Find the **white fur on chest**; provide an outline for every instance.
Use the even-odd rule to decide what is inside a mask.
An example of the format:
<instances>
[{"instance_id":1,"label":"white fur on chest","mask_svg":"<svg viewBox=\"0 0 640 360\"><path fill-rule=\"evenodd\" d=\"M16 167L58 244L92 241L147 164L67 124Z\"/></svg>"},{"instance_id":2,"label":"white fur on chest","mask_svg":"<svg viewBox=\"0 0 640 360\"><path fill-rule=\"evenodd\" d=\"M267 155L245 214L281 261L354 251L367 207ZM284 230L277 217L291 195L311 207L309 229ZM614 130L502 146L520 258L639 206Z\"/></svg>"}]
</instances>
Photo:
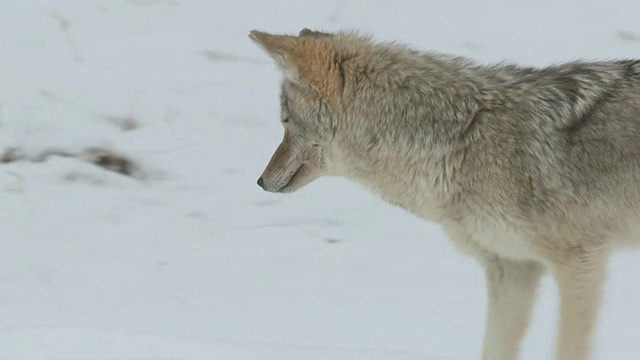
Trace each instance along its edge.
<instances>
[{"instance_id":1,"label":"white fur on chest","mask_svg":"<svg viewBox=\"0 0 640 360\"><path fill-rule=\"evenodd\" d=\"M535 255L520 236L515 234L498 230L493 231L485 229L481 229L474 233L472 240L480 245L484 248L495 253L504 258L515 260L531 260L535 259Z\"/></svg>"},{"instance_id":2,"label":"white fur on chest","mask_svg":"<svg viewBox=\"0 0 640 360\"><path fill-rule=\"evenodd\" d=\"M504 258L515 260L536 260L536 255L532 248L532 244L528 242L524 235L515 229L505 225L489 222L467 222L460 225L465 227L465 232L470 236L467 240L478 245L485 250L496 254Z\"/></svg>"},{"instance_id":3,"label":"white fur on chest","mask_svg":"<svg viewBox=\"0 0 640 360\"><path fill-rule=\"evenodd\" d=\"M486 251L494 253L501 257L514 260L537 260L537 255L532 249L531 238L527 238L523 231L519 231L515 221L506 217L502 219L481 208L470 209L465 219L448 225L463 228L453 232L467 234L462 238L452 239L457 242L471 242L471 249L479 247ZM416 202L416 198L412 196L402 196L393 192L385 192L385 188L370 185L373 190L378 193L388 202L403 208L428 221L442 219L445 224L449 222L441 217L442 213L434 204L438 203L436 196L432 198L427 197L428 191L421 192L420 202ZM423 206L428 203L433 206Z\"/></svg>"}]
</instances>

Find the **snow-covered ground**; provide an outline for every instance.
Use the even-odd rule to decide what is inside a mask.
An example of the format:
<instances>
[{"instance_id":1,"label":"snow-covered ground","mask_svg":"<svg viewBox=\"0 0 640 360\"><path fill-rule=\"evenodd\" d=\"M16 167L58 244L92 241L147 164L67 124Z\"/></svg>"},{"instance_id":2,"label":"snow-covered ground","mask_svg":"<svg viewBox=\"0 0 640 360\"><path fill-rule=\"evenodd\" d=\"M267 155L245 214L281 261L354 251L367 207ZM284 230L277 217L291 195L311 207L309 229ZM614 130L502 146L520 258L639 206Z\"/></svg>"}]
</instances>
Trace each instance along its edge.
<instances>
[{"instance_id":1,"label":"snow-covered ground","mask_svg":"<svg viewBox=\"0 0 640 360\"><path fill-rule=\"evenodd\" d=\"M88 147L99 147L126 155L139 166L134 178L120 175L76 158L52 155L43 161L12 161L0 165L0 359L257 359L270 360L313 359L421 360L478 359L484 321L484 278L474 262L456 252L437 227L390 206L351 183L337 179L321 179L292 196L265 193L254 183L281 137L277 100L280 75L267 57L246 36L250 29L295 33L304 27L321 29L356 28L372 32L379 39L397 39L421 48L469 56L484 62L509 61L536 66L580 58L640 57L640 3L628 1L462 1L374 0L363 1L161 0L4 0L0 14L0 157L10 149L32 160L47 152L75 154ZM596 359L636 359L640 350L640 253L617 254L613 260L596 345ZM547 360L552 353L557 295L552 282L546 279L522 358Z\"/></svg>"}]
</instances>

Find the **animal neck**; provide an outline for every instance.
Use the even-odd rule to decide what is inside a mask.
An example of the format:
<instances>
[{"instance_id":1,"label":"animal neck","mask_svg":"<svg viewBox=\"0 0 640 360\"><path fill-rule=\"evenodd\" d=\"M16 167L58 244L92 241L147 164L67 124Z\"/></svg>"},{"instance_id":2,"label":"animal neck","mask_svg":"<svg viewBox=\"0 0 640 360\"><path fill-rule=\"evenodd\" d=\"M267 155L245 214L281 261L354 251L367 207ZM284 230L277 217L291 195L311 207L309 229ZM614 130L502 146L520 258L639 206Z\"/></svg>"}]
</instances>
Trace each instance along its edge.
<instances>
[{"instance_id":1,"label":"animal neck","mask_svg":"<svg viewBox=\"0 0 640 360\"><path fill-rule=\"evenodd\" d=\"M348 154L344 154L343 158L348 159L342 172L347 177L363 185L390 203L401 207L425 219L434 220L440 219L444 211L442 207L446 204L451 192L455 174L448 170L446 156L437 151L430 151L428 147L402 142L389 141L389 143L380 142L374 147L364 147L352 146Z\"/></svg>"}]
</instances>

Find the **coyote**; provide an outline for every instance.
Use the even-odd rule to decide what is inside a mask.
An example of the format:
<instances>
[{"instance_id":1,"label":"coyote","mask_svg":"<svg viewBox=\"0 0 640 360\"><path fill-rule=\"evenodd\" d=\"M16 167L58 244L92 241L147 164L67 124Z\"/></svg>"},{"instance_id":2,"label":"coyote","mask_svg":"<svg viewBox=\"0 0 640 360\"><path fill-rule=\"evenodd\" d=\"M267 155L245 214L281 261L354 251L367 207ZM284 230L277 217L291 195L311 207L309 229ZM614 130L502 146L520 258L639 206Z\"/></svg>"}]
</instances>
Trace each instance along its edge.
<instances>
[{"instance_id":1,"label":"coyote","mask_svg":"<svg viewBox=\"0 0 640 360\"><path fill-rule=\"evenodd\" d=\"M349 31L327 33L303 29L297 36L251 31L249 37L269 54L284 73L280 102L284 137L257 183L267 192L292 193L321 176L341 176L362 184L388 201L426 220L438 223L459 249L477 259L486 272L489 302L482 360L515 360L529 323L540 278L547 269L557 281L561 301L556 360L589 360L593 331L596 324L608 257L612 249L630 243L640 229L640 60L573 62L542 68L522 67L508 64L482 65L462 57L419 51L399 43L374 41L371 36Z\"/></svg>"}]
</instances>

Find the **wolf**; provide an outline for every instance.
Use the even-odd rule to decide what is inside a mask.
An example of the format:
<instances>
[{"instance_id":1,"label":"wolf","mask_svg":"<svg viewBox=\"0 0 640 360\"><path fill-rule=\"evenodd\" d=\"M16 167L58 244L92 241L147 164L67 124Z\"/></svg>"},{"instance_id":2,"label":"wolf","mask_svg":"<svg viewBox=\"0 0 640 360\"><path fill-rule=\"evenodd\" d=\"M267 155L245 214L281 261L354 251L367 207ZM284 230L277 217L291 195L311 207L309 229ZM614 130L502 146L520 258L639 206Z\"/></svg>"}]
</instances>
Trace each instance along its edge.
<instances>
[{"instance_id":1,"label":"wolf","mask_svg":"<svg viewBox=\"0 0 640 360\"><path fill-rule=\"evenodd\" d=\"M283 74L280 102L284 136L257 183L267 192L292 193L322 176L338 176L353 180L385 199L428 221L438 223L457 248L478 260L486 274L488 305L482 360L513 360L519 357L520 345L528 327L540 279L546 271L554 277L560 293L559 323L555 360L589 360L609 255L617 248L637 243L640 215L640 60L576 61L541 67L526 67L505 63L486 65L461 57L419 50L398 42L374 40L372 36L354 31L323 32L304 29L297 35L275 34L254 30L248 36L274 59Z\"/></svg>"}]
</instances>

